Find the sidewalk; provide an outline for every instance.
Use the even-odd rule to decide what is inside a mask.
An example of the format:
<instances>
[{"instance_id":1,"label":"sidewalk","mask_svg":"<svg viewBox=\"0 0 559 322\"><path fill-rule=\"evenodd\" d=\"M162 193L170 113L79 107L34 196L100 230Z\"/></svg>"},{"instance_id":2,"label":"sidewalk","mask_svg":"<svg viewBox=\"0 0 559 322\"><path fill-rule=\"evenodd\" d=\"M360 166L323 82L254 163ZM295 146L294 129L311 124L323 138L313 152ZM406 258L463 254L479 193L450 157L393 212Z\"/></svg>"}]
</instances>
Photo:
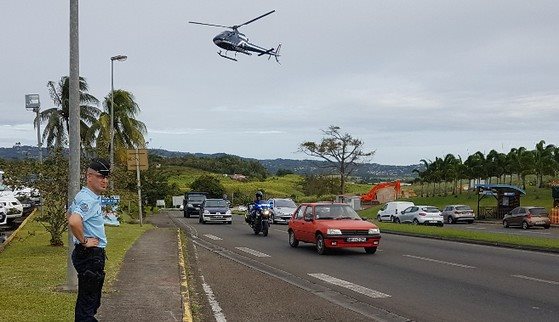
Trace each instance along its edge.
<instances>
[{"instance_id":1,"label":"sidewalk","mask_svg":"<svg viewBox=\"0 0 559 322\"><path fill-rule=\"evenodd\" d=\"M110 292L103 294L100 308L96 317L101 321L183 321L183 301L181 293L181 271L179 253L179 243L177 229L165 214L159 214L150 218L151 223L159 227L148 231L138 239L125 255L124 261Z\"/></svg>"}]
</instances>

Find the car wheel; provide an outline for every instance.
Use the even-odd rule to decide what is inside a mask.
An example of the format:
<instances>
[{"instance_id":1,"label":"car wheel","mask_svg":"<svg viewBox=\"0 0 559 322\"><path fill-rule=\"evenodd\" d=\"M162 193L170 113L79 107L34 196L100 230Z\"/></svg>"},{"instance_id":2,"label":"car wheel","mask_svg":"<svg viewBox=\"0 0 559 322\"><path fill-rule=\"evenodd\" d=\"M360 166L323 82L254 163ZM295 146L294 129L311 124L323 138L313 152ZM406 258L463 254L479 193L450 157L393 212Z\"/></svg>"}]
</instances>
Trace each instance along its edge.
<instances>
[{"instance_id":1,"label":"car wheel","mask_svg":"<svg viewBox=\"0 0 559 322\"><path fill-rule=\"evenodd\" d=\"M365 247L365 252L368 254L373 254L377 251L377 247Z\"/></svg>"},{"instance_id":2,"label":"car wheel","mask_svg":"<svg viewBox=\"0 0 559 322\"><path fill-rule=\"evenodd\" d=\"M190 218L190 216L185 210L184 215L185 218Z\"/></svg>"},{"instance_id":3,"label":"car wheel","mask_svg":"<svg viewBox=\"0 0 559 322\"><path fill-rule=\"evenodd\" d=\"M454 221L452 217L453 216L448 216L447 219L447 223L449 224L453 224L454 222Z\"/></svg>"},{"instance_id":4,"label":"car wheel","mask_svg":"<svg viewBox=\"0 0 559 322\"><path fill-rule=\"evenodd\" d=\"M296 247L299 245L299 241L295 238L294 232L291 230L290 229L288 233L289 235L289 244L290 246L295 248Z\"/></svg>"},{"instance_id":5,"label":"car wheel","mask_svg":"<svg viewBox=\"0 0 559 322\"><path fill-rule=\"evenodd\" d=\"M390 222L394 222L394 217L392 216L390 216L389 219Z\"/></svg>"},{"instance_id":6,"label":"car wheel","mask_svg":"<svg viewBox=\"0 0 559 322\"><path fill-rule=\"evenodd\" d=\"M472 224L475 222L472 220L467 222L469 223L467 224Z\"/></svg>"},{"instance_id":7,"label":"car wheel","mask_svg":"<svg viewBox=\"0 0 559 322\"><path fill-rule=\"evenodd\" d=\"M522 224L522 229L526 230L527 228L528 230L528 223L525 221L523 221Z\"/></svg>"},{"instance_id":8,"label":"car wheel","mask_svg":"<svg viewBox=\"0 0 559 322\"><path fill-rule=\"evenodd\" d=\"M504 220L503 223L503 227L505 228L509 228L509 226L508 221Z\"/></svg>"},{"instance_id":9,"label":"car wheel","mask_svg":"<svg viewBox=\"0 0 559 322\"><path fill-rule=\"evenodd\" d=\"M395 218L395 222L399 224L401 223L400 219L399 218Z\"/></svg>"},{"instance_id":10,"label":"car wheel","mask_svg":"<svg viewBox=\"0 0 559 322\"><path fill-rule=\"evenodd\" d=\"M378 222L379 222L383 221L381 220L381 216L379 215L378 214L376 218Z\"/></svg>"},{"instance_id":11,"label":"car wheel","mask_svg":"<svg viewBox=\"0 0 559 322\"><path fill-rule=\"evenodd\" d=\"M322 255L326 253L326 248L324 239L322 235L320 233L316 235L316 245L317 253L320 255Z\"/></svg>"},{"instance_id":12,"label":"car wheel","mask_svg":"<svg viewBox=\"0 0 559 322\"><path fill-rule=\"evenodd\" d=\"M419 221L416 219L413 220L413 225L419 225Z\"/></svg>"},{"instance_id":13,"label":"car wheel","mask_svg":"<svg viewBox=\"0 0 559 322\"><path fill-rule=\"evenodd\" d=\"M550 225L546 225L545 224L544 229L549 229L550 227Z\"/></svg>"}]
</instances>

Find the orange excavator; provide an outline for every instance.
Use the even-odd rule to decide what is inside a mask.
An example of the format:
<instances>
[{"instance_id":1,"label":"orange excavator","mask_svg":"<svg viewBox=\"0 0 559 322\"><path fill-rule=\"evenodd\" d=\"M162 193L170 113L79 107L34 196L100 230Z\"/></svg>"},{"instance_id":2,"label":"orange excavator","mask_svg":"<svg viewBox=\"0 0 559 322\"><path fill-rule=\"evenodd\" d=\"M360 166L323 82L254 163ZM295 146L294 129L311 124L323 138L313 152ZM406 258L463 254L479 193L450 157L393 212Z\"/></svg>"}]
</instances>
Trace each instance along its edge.
<instances>
[{"instance_id":1,"label":"orange excavator","mask_svg":"<svg viewBox=\"0 0 559 322\"><path fill-rule=\"evenodd\" d=\"M401 193L401 189L400 180L395 180L397 181L387 182L382 182L373 186L372 187L366 194L362 194L360 198L362 202L371 202L375 200L377 200L377 192L385 188L393 188L395 192L395 197L399 196Z\"/></svg>"}]
</instances>

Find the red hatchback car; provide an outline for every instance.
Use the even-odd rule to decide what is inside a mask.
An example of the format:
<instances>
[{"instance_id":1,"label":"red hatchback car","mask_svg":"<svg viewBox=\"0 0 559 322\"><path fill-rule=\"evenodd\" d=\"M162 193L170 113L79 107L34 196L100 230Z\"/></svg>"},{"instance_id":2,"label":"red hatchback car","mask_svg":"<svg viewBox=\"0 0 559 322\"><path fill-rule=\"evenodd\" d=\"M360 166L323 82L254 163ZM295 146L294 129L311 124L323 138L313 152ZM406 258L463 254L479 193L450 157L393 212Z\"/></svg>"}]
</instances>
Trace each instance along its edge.
<instances>
[{"instance_id":1,"label":"red hatchback car","mask_svg":"<svg viewBox=\"0 0 559 322\"><path fill-rule=\"evenodd\" d=\"M300 242L315 243L318 254L325 254L329 248L351 248L360 247L365 249L366 253L372 254L376 252L381 237L379 228L372 223L362 220L356 212L348 204L342 203L304 203L299 206L288 223L289 243L291 247L297 247Z\"/></svg>"}]
</instances>

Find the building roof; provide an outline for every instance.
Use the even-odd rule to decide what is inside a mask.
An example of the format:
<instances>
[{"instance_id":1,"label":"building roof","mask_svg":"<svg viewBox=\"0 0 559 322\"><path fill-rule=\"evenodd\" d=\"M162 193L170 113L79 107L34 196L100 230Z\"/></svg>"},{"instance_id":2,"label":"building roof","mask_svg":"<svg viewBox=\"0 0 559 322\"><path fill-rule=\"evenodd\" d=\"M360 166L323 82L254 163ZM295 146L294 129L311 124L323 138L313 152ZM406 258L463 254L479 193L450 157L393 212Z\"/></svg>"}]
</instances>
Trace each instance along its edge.
<instances>
[{"instance_id":1,"label":"building roof","mask_svg":"<svg viewBox=\"0 0 559 322\"><path fill-rule=\"evenodd\" d=\"M503 184L478 184L474 187L478 190L488 190L496 193L501 192L510 192L519 193L522 195L526 195L526 192L518 187L513 185Z\"/></svg>"}]
</instances>

